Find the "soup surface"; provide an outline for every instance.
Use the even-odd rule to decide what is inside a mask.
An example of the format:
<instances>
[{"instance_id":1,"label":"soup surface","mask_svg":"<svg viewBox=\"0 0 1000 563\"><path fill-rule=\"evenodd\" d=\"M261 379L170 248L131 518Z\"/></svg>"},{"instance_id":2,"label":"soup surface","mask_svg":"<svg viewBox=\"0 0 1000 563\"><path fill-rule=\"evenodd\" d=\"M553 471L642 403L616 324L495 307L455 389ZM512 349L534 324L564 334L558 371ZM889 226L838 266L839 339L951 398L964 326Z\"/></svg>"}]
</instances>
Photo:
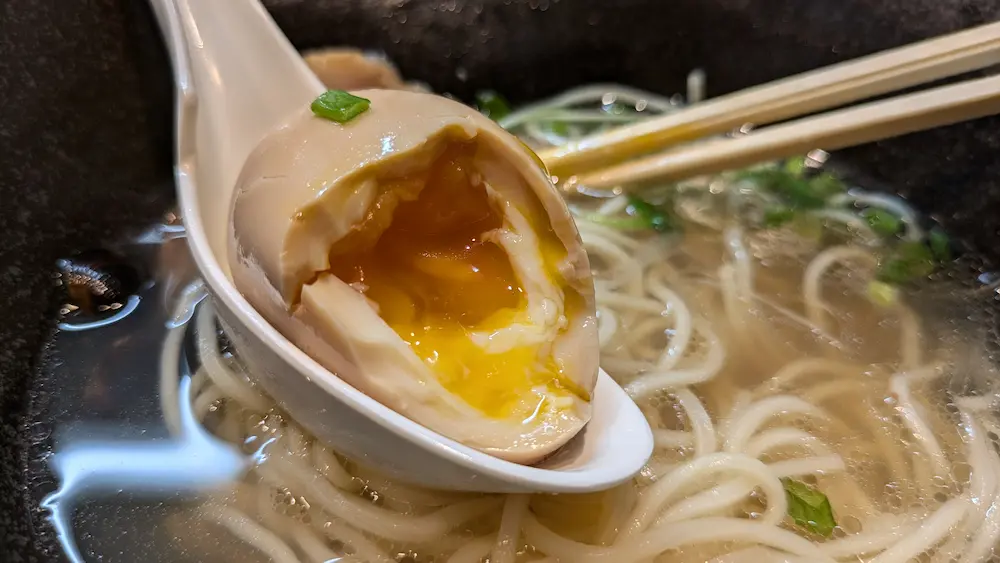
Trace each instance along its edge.
<instances>
[{"instance_id":1,"label":"soup surface","mask_svg":"<svg viewBox=\"0 0 1000 563\"><path fill-rule=\"evenodd\" d=\"M178 437L189 413L213 434L256 460L247 477L220 494L182 496L183 501L150 507L133 498L94 509L70 531L67 481L46 503L66 532L62 539L75 558L135 562L152 541L157 561L392 562L756 562L983 562L1000 560L994 553L1000 533L1000 486L994 368L986 358L987 324L981 312L995 294L993 286L971 288L927 276L949 264L952 248L943 233L921 221L900 199L854 190L822 170L825 154L818 150L807 157L718 177L602 194L579 187L568 196L595 271L603 368L622 384L647 415L657 440L654 457L634 481L607 492L577 496L476 495L434 491L387 480L374 470L342 457L314 439L249 382L249 369L221 335L207 300L190 313L203 295L196 283L152 286L174 311L158 334L167 334L157 375L165 432ZM529 109L505 115L494 97L491 113L529 144L538 148L677 108L673 101L627 88L584 87ZM55 353L83 354L85 346L62 335ZM115 532L109 521L140 531L136 543ZM693 78L691 96L698 98L698 76Z\"/></svg>"}]
</instances>

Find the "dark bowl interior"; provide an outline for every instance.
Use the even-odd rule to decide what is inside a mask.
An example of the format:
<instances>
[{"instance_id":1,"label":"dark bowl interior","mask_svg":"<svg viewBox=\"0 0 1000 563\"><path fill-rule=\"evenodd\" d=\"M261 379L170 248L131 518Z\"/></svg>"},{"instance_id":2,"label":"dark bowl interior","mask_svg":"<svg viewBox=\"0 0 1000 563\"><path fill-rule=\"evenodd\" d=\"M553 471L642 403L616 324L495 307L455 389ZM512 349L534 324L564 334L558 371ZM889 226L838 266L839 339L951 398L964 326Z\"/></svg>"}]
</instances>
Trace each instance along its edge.
<instances>
[{"instance_id":1,"label":"dark bowl interior","mask_svg":"<svg viewBox=\"0 0 1000 563\"><path fill-rule=\"evenodd\" d=\"M8 0L0 21L0 158L0 324L0 561L43 560L34 539L40 520L25 477L27 442L45 439L45 432L23 422L27 391L45 337L52 329L54 260L73 252L101 245L161 216L172 204L172 88L170 71L151 12L143 0ZM990 0L560 0L270 0L264 2L298 48L343 44L383 50L406 75L466 99L478 88L491 87L520 102L585 82L619 82L666 93L682 90L686 73L697 66L706 70L710 96L905 43L1000 18L1000 3ZM1000 133L1000 119L990 118L844 151L836 157L870 186L882 186L903 194L974 248L987 264L1000 257Z\"/></svg>"}]
</instances>

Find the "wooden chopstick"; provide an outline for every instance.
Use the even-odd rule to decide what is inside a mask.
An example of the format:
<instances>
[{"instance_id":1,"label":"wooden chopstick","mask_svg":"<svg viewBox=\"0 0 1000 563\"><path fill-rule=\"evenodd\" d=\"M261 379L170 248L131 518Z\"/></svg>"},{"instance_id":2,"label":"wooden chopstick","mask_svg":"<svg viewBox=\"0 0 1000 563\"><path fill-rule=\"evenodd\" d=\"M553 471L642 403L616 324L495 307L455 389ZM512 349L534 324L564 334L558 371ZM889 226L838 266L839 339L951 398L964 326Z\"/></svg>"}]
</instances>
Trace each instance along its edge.
<instances>
[{"instance_id":1,"label":"wooden chopstick","mask_svg":"<svg viewBox=\"0 0 1000 563\"><path fill-rule=\"evenodd\" d=\"M559 147L540 151L539 155L553 173L559 175L591 169L695 139L730 131L747 123L762 125L834 107L1000 63L1000 22L978 27L812 71L701 103L676 113L620 128Z\"/></svg>"},{"instance_id":2,"label":"wooden chopstick","mask_svg":"<svg viewBox=\"0 0 1000 563\"><path fill-rule=\"evenodd\" d=\"M826 113L761 129L742 137L716 139L641 158L601 170L576 176L567 187L582 185L597 189L650 180L674 181L698 175L747 166L758 162L799 155L816 148L832 150L994 114L1000 113L1000 76L991 76Z\"/></svg>"}]
</instances>

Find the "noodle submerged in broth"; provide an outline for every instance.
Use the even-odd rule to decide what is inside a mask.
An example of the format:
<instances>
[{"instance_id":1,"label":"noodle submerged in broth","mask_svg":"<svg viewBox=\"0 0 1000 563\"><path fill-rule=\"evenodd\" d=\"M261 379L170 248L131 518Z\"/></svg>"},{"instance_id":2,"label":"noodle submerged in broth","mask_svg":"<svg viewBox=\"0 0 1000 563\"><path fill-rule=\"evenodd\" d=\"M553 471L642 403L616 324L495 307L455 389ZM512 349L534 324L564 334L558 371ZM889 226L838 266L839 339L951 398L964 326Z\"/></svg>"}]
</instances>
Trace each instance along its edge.
<instances>
[{"instance_id":1,"label":"noodle submerged in broth","mask_svg":"<svg viewBox=\"0 0 1000 563\"><path fill-rule=\"evenodd\" d=\"M902 199L848 189L820 168L825 155L818 151L805 158L678 185L644 187L635 194L591 193L580 185L569 199L595 272L603 369L619 381L645 412L657 440L654 456L634 481L606 492L584 495L488 495L433 491L389 480L318 443L248 382L239 356L221 348L211 306L202 303L195 322L202 364L191 383L194 412L211 432L247 451L266 453L233 494L204 503L199 512L277 563L338 561L511 563L532 561L697 562L983 562L1000 560L994 553L1000 533L1000 458L997 454L998 421L985 359L979 326L940 334L952 319L923 317L908 302L909 288L951 258L948 240L936 229L926 229ZM510 114L495 95L483 101L495 118L533 147L560 144L601 129L675 109L678 101L627 88L599 86L578 89ZM177 381L164 378L164 406L170 418ZM694 74L688 97L699 97L703 78ZM974 298L960 296L950 314Z\"/></svg>"}]
</instances>

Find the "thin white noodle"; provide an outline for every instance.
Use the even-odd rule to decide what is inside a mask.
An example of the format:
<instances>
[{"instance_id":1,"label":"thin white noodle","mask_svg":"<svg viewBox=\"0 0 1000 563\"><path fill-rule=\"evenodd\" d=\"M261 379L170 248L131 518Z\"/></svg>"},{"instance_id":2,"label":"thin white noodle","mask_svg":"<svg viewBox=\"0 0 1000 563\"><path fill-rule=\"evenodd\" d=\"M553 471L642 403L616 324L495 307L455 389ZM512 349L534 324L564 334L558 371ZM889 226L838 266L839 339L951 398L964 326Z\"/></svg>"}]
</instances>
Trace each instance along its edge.
<instances>
[{"instance_id":1,"label":"thin white noodle","mask_svg":"<svg viewBox=\"0 0 1000 563\"><path fill-rule=\"evenodd\" d=\"M867 222L854 212L836 209L824 209L810 212L810 215L827 220L842 223L858 235L860 235L867 244L874 245L880 242L879 237Z\"/></svg>"},{"instance_id":2,"label":"thin white noodle","mask_svg":"<svg viewBox=\"0 0 1000 563\"><path fill-rule=\"evenodd\" d=\"M282 441L289 453L296 455L306 450L306 440L302 430L293 424L285 424L281 421L274 424L283 424L284 432ZM280 420L280 417L276 416L274 417Z\"/></svg>"},{"instance_id":3,"label":"thin white noodle","mask_svg":"<svg viewBox=\"0 0 1000 563\"><path fill-rule=\"evenodd\" d=\"M908 306L898 304L895 309L899 318L901 338L900 344L901 362L902 367L907 370L914 370L923 364L920 321Z\"/></svg>"},{"instance_id":4,"label":"thin white noodle","mask_svg":"<svg viewBox=\"0 0 1000 563\"><path fill-rule=\"evenodd\" d=\"M613 376L617 376L621 373L632 375L640 374L652 369L653 364L651 362L626 358L617 357L612 350L606 356L602 356L601 366ZM654 392L659 391L654 388Z\"/></svg>"},{"instance_id":5,"label":"thin white noodle","mask_svg":"<svg viewBox=\"0 0 1000 563\"><path fill-rule=\"evenodd\" d=\"M312 448L313 464L328 480L338 488L350 491L361 489L361 484L350 475L340 462L340 460L319 441L313 441Z\"/></svg>"},{"instance_id":6,"label":"thin white noodle","mask_svg":"<svg viewBox=\"0 0 1000 563\"><path fill-rule=\"evenodd\" d=\"M917 523L911 518L904 518L897 523L885 530L877 530L850 536L826 542L819 547L828 555L837 558L845 558L879 551L887 548L911 534L917 528Z\"/></svg>"},{"instance_id":7,"label":"thin white noodle","mask_svg":"<svg viewBox=\"0 0 1000 563\"><path fill-rule=\"evenodd\" d=\"M805 563L805 560L801 558L784 553L771 549L758 546L752 547L724 554L708 562L709 563Z\"/></svg>"},{"instance_id":8,"label":"thin white noodle","mask_svg":"<svg viewBox=\"0 0 1000 563\"><path fill-rule=\"evenodd\" d=\"M639 249L641 245L637 240L626 235L609 227L592 222L585 219L578 219L576 222L582 238L585 243L589 240L596 238L601 238L616 246L623 248L629 252L633 252Z\"/></svg>"},{"instance_id":9,"label":"thin white noodle","mask_svg":"<svg viewBox=\"0 0 1000 563\"><path fill-rule=\"evenodd\" d=\"M820 419L829 419L828 415L821 409L796 397L788 395L777 395L758 401L746 407L732 426L726 438L724 447L727 452L744 452L750 437L766 422L771 418L793 414Z\"/></svg>"},{"instance_id":10,"label":"thin white noodle","mask_svg":"<svg viewBox=\"0 0 1000 563\"><path fill-rule=\"evenodd\" d=\"M768 395L777 390L789 387L798 382L804 376L818 372L827 372L841 376L855 377L860 374L863 368L846 362L822 358L811 357L794 360L786 364L773 376L754 391L755 395Z\"/></svg>"},{"instance_id":11,"label":"thin white noodle","mask_svg":"<svg viewBox=\"0 0 1000 563\"><path fill-rule=\"evenodd\" d=\"M209 518L229 531L234 535L270 558L273 563L301 563L293 550L275 534L236 509L228 507L222 507L211 504L201 506L201 511Z\"/></svg>"},{"instance_id":12,"label":"thin white noodle","mask_svg":"<svg viewBox=\"0 0 1000 563\"><path fill-rule=\"evenodd\" d=\"M395 480L391 480L375 470L363 466L357 465L353 468L353 476L358 480L364 483L365 488L372 490L377 494L380 500L402 512L422 511L426 509L443 507L471 496L453 492L439 491L430 490L416 485L409 485Z\"/></svg>"},{"instance_id":13,"label":"thin white noodle","mask_svg":"<svg viewBox=\"0 0 1000 563\"><path fill-rule=\"evenodd\" d=\"M886 210L899 217L906 227L904 236L907 240L914 241L921 240L924 235L923 231L920 227L916 214L903 200L898 197L872 192L863 192L859 190L852 190L848 193L834 196L830 199L831 206L844 206L854 204L860 204Z\"/></svg>"},{"instance_id":14,"label":"thin white noodle","mask_svg":"<svg viewBox=\"0 0 1000 563\"><path fill-rule=\"evenodd\" d=\"M192 396L197 396L202 391L207 384L210 384L208 377L204 370L200 369L192 376L190 387Z\"/></svg>"},{"instance_id":15,"label":"thin white noodle","mask_svg":"<svg viewBox=\"0 0 1000 563\"><path fill-rule=\"evenodd\" d=\"M659 346L659 340L668 335L671 322L667 317L655 317L640 320L634 324L628 337L632 342L633 354L652 362L657 362L659 369L669 369L677 360L677 356L672 350L672 343L664 347ZM670 367L662 368L667 363ZM670 338L671 342L677 338Z\"/></svg>"},{"instance_id":16,"label":"thin white noodle","mask_svg":"<svg viewBox=\"0 0 1000 563\"><path fill-rule=\"evenodd\" d=\"M755 485L752 480L739 478L728 481L685 498L665 511L654 523L652 527L659 527L663 525L699 517L721 515L726 509L731 509L736 505L746 501L754 489ZM761 521L776 525L784 519L785 514L774 509L773 505L769 505L765 510Z\"/></svg>"},{"instance_id":17,"label":"thin white noodle","mask_svg":"<svg viewBox=\"0 0 1000 563\"><path fill-rule=\"evenodd\" d=\"M723 230L724 247L728 250L735 282L735 287L741 300L749 300L754 293L753 288L753 266L751 260L751 254L746 247L744 240L742 228L731 224Z\"/></svg>"},{"instance_id":18,"label":"thin white noodle","mask_svg":"<svg viewBox=\"0 0 1000 563\"><path fill-rule=\"evenodd\" d=\"M745 475L759 485L767 496L769 505L782 515L787 509L787 501L782 484L761 461L740 454L722 453L714 453L691 461L663 476L641 493L639 500L629 519L630 523L621 533L616 544L641 532L653 522L666 505L674 500L684 489L699 481L703 483L707 474L732 473Z\"/></svg>"},{"instance_id":19,"label":"thin white noodle","mask_svg":"<svg viewBox=\"0 0 1000 563\"><path fill-rule=\"evenodd\" d=\"M638 563L665 551L689 545L721 541L749 542L772 547L797 555L809 557L813 563L834 563L834 559L823 554L815 544L795 534L771 525L739 518L710 517L675 523L668 527L651 531L609 548L591 546L557 536L530 516L526 519L525 532L530 542L549 555L561 562L583 563L609 561L617 563Z\"/></svg>"},{"instance_id":20,"label":"thin white noodle","mask_svg":"<svg viewBox=\"0 0 1000 563\"><path fill-rule=\"evenodd\" d=\"M679 403L685 412L692 430L696 457L701 457L715 452L718 446L714 427L711 418L700 399L688 388L678 388L674 393Z\"/></svg>"},{"instance_id":21,"label":"thin white noodle","mask_svg":"<svg viewBox=\"0 0 1000 563\"><path fill-rule=\"evenodd\" d=\"M702 365L693 368L672 370L662 373L647 373L632 381L625 388L626 392L635 399L643 398L662 390L704 382L715 376L722 367L725 361L725 349L720 343L718 338L705 321L697 320L694 325L706 338L709 351Z\"/></svg>"},{"instance_id":22,"label":"thin white noodle","mask_svg":"<svg viewBox=\"0 0 1000 563\"><path fill-rule=\"evenodd\" d=\"M846 467L842 458L837 455L832 455L828 456L820 456L780 461L768 464L768 467L776 477L788 477L812 474L826 474L846 471Z\"/></svg>"},{"instance_id":23,"label":"thin white noodle","mask_svg":"<svg viewBox=\"0 0 1000 563\"><path fill-rule=\"evenodd\" d=\"M308 560L323 563L336 559L338 563L354 562L354 557L342 557L328 546L315 532L312 528L289 517L279 514L275 511L272 496L274 490L263 487L258 487L258 508L260 521L265 527L273 532L280 532L291 537Z\"/></svg>"},{"instance_id":24,"label":"thin white noodle","mask_svg":"<svg viewBox=\"0 0 1000 563\"><path fill-rule=\"evenodd\" d=\"M996 456L985 437L981 427L974 418L968 412L960 411L960 417L963 427L966 432L969 449L968 461L972 470L970 474L968 491L971 502L975 505L982 516L986 516L989 507L998 496L998 480L999 475L986 470Z\"/></svg>"},{"instance_id":25,"label":"thin white noodle","mask_svg":"<svg viewBox=\"0 0 1000 563\"><path fill-rule=\"evenodd\" d=\"M735 333L741 337L747 334L748 328L745 313L747 309L745 299L741 298L735 268L729 264L724 264L718 268L718 275L722 291L724 307L729 324L735 329Z\"/></svg>"},{"instance_id":26,"label":"thin white noodle","mask_svg":"<svg viewBox=\"0 0 1000 563\"><path fill-rule=\"evenodd\" d=\"M1000 511L1000 457L986 440L982 429L974 417L965 411L961 411L960 416L964 427L969 435L969 463L972 467L969 490L970 502L974 505L970 515L975 514L976 518L970 518L965 530L973 533L972 539L960 562L965 563L972 563L984 560L993 553L1000 538L1000 520L997 516Z\"/></svg>"},{"instance_id":27,"label":"thin white noodle","mask_svg":"<svg viewBox=\"0 0 1000 563\"><path fill-rule=\"evenodd\" d=\"M967 501L962 498L955 498L946 502L935 512L921 523L916 530L872 559L869 563L905 563L925 552L941 542L958 523L965 514Z\"/></svg>"},{"instance_id":28,"label":"thin white noodle","mask_svg":"<svg viewBox=\"0 0 1000 563\"><path fill-rule=\"evenodd\" d=\"M657 369L668 370L674 368L687 349L693 335L695 322L689 309L677 293L667 287L664 280L651 274L657 271L653 269L645 279L647 291L655 296L665 304L674 321L674 334L657 363ZM700 324L707 327L707 323L698 323ZM706 331L702 333L715 334Z\"/></svg>"},{"instance_id":29,"label":"thin white noodle","mask_svg":"<svg viewBox=\"0 0 1000 563\"><path fill-rule=\"evenodd\" d=\"M550 129L543 129L538 121L533 120L523 123L524 131L528 137L537 142L546 145L560 145L565 144L570 141L570 137L561 135ZM536 117L540 119L554 119L559 115L553 112L540 113Z\"/></svg>"},{"instance_id":30,"label":"thin white noodle","mask_svg":"<svg viewBox=\"0 0 1000 563\"><path fill-rule=\"evenodd\" d=\"M287 457L273 456L257 470L267 480L280 487L292 482L307 492L310 499L332 515L350 523L354 527L390 540L420 543L428 542L443 536L455 526L485 513L497 505L493 499L477 499L458 503L425 515L410 517L379 508L361 498L345 494L298 462Z\"/></svg>"},{"instance_id":31,"label":"thin white noodle","mask_svg":"<svg viewBox=\"0 0 1000 563\"><path fill-rule=\"evenodd\" d=\"M243 405L254 410L262 412L269 408L267 400L247 382L238 382L236 377L225 375L229 372L219 359L217 341L206 336L215 334L215 324L213 310L210 302L202 301L196 316L196 327L199 334L204 337L198 339L201 362L207 376L230 397L234 398Z\"/></svg>"},{"instance_id":32,"label":"thin white noodle","mask_svg":"<svg viewBox=\"0 0 1000 563\"><path fill-rule=\"evenodd\" d=\"M624 294L608 291L598 291L596 295L599 304L626 309L633 311L643 312L659 316L669 314L669 309L661 302L652 299Z\"/></svg>"},{"instance_id":33,"label":"thin white noodle","mask_svg":"<svg viewBox=\"0 0 1000 563\"><path fill-rule=\"evenodd\" d=\"M889 384L889 390L895 397L897 404L897 411L905 426L921 445L932 464L936 476L945 477L950 475L948 459L930 427L921 413L921 408L912 395L910 389L911 380L923 378L921 373L911 374L902 373L891 376Z\"/></svg>"},{"instance_id":34,"label":"thin white noodle","mask_svg":"<svg viewBox=\"0 0 1000 563\"><path fill-rule=\"evenodd\" d=\"M303 526L297 526L291 531L291 535L298 545L301 551L307 555L308 559L315 563L326 563L332 561L339 563L344 559L340 559L337 553L331 549L319 538L311 531Z\"/></svg>"},{"instance_id":35,"label":"thin white noodle","mask_svg":"<svg viewBox=\"0 0 1000 563\"><path fill-rule=\"evenodd\" d=\"M842 380L840 381L830 381L818 384L803 392L803 397L810 402L817 404L821 404L843 395L852 395L856 398L861 396L863 405L863 398L870 395L872 391L865 381L861 380L847 381Z\"/></svg>"},{"instance_id":36,"label":"thin white noodle","mask_svg":"<svg viewBox=\"0 0 1000 563\"><path fill-rule=\"evenodd\" d=\"M779 304L758 294L754 294L753 298L756 303L766 306L789 320L794 322L800 325L814 335L820 340L828 343L835 348L841 350L845 349L845 344L835 337L821 326L814 325L810 320L786 307Z\"/></svg>"},{"instance_id":37,"label":"thin white noodle","mask_svg":"<svg viewBox=\"0 0 1000 563\"><path fill-rule=\"evenodd\" d=\"M730 429L743 413L752 403L752 394L746 390L740 390L732 400L729 410L728 415L724 416L718 425L718 434L723 444L726 438L730 433Z\"/></svg>"},{"instance_id":38,"label":"thin white noodle","mask_svg":"<svg viewBox=\"0 0 1000 563\"><path fill-rule=\"evenodd\" d=\"M481 563L485 558L489 556L494 544L494 538L482 537L472 540L457 550L447 559L446 563Z\"/></svg>"},{"instance_id":39,"label":"thin white noodle","mask_svg":"<svg viewBox=\"0 0 1000 563\"><path fill-rule=\"evenodd\" d=\"M513 494L508 496L504 504L499 532L495 543L490 553L490 563L514 563L518 548L519 534L522 526L522 522L527 512L530 496L521 494Z\"/></svg>"},{"instance_id":40,"label":"thin white noodle","mask_svg":"<svg viewBox=\"0 0 1000 563\"><path fill-rule=\"evenodd\" d=\"M694 445L694 437L692 433L681 431L662 429L653 429L653 434L655 447L659 449L671 449L688 447Z\"/></svg>"},{"instance_id":41,"label":"thin white noodle","mask_svg":"<svg viewBox=\"0 0 1000 563\"><path fill-rule=\"evenodd\" d=\"M602 237L589 237L584 239L585 248L591 257L600 257L608 262L610 268L615 274L615 287L626 287L633 294L640 294L642 284L642 272L641 265L632 260L623 248Z\"/></svg>"},{"instance_id":42,"label":"thin white noodle","mask_svg":"<svg viewBox=\"0 0 1000 563\"><path fill-rule=\"evenodd\" d=\"M848 246L836 246L824 250L815 257L808 265L803 277L803 286L804 300L807 316L811 322L820 327L824 327L827 307L822 298L821 289L822 279L826 272L836 264L852 261L859 262L867 266L872 266L876 263L874 257L866 250Z\"/></svg>"},{"instance_id":43,"label":"thin white noodle","mask_svg":"<svg viewBox=\"0 0 1000 563\"><path fill-rule=\"evenodd\" d=\"M626 196L618 196L609 199L598 208L597 213L606 216L615 214L627 208L629 200Z\"/></svg>"},{"instance_id":44,"label":"thin white noodle","mask_svg":"<svg viewBox=\"0 0 1000 563\"><path fill-rule=\"evenodd\" d=\"M608 344L613 339L617 332L618 328L618 319L612 309L599 306L597 307L598 327L598 334L599 344L602 348Z\"/></svg>"},{"instance_id":45,"label":"thin white noodle","mask_svg":"<svg viewBox=\"0 0 1000 563\"><path fill-rule=\"evenodd\" d=\"M986 560L996 552L998 539L1000 541L1000 518L998 514L1000 510L1000 499L996 498L987 509L987 516L982 523L982 527L978 530L962 558L962 563L975 563ZM1000 472L1000 464L995 459L989 471Z\"/></svg>"},{"instance_id":46,"label":"thin white noodle","mask_svg":"<svg viewBox=\"0 0 1000 563\"><path fill-rule=\"evenodd\" d=\"M360 559L368 563L396 563L396 559L360 532L345 523L340 522L335 519L325 523L321 528L329 537L347 544Z\"/></svg>"},{"instance_id":47,"label":"thin white noodle","mask_svg":"<svg viewBox=\"0 0 1000 563\"><path fill-rule=\"evenodd\" d=\"M209 387L194 399L193 412L197 420L203 420L206 415L216 406L219 401L227 397L226 393L218 387L213 385Z\"/></svg>"},{"instance_id":48,"label":"thin white noodle","mask_svg":"<svg viewBox=\"0 0 1000 563\"><path fill-rule=\"evenodd\" d=\"M181 427L180 402L178 380L180 373L180 352L185 332L185 327L177 327L169 330L164 340L160 358L160 407L163 414L165 425L169 433L175 437L181 434Z\"/></svg>"},{"instance_id":49,"label":"thin white noodle","mask_svg":"<svg viewBox=\"0 0 1000 563\"><path fill-rule=\"evenodd\" d=\"M629 87L615 84L598 84L585 86L573 89L549 99L530 104L506 116L497 123L506 129L510 129L526 123L555 108L563 108L586 103L600 103L605 96L610 96L619 103L625 103L636 104L640 101L644 101L647 108L656 112L666 112L676 109L676 105L672 103L667 98Z\"/></svg>"},{"instance_id":50,"label":"thin white noodle","mask_svg":"<svg viewBox=\"0 0 1000 563\"><path fill-rule=\"evenodd\" d=\"M956 397L954 400L955 404L962 409L973 412L977 412L986 411L992 409L998 397L994 396L964 396L962 397Z\"/></svg>"},{"instance_id":51,"label":"thin white noodle","mask_svg":"<svg viewBox=\"0 0 1000 563\"><path fill-rule=\"evenodd\" d=\"M804 449L821 456L827 456L832 455L832 451L818 438L800 429L792 427L781 427L767 430L759 434L748 442L745 453L752 457L759 458L766 452L794 447Z\"/></svg>"}]
</instances>

